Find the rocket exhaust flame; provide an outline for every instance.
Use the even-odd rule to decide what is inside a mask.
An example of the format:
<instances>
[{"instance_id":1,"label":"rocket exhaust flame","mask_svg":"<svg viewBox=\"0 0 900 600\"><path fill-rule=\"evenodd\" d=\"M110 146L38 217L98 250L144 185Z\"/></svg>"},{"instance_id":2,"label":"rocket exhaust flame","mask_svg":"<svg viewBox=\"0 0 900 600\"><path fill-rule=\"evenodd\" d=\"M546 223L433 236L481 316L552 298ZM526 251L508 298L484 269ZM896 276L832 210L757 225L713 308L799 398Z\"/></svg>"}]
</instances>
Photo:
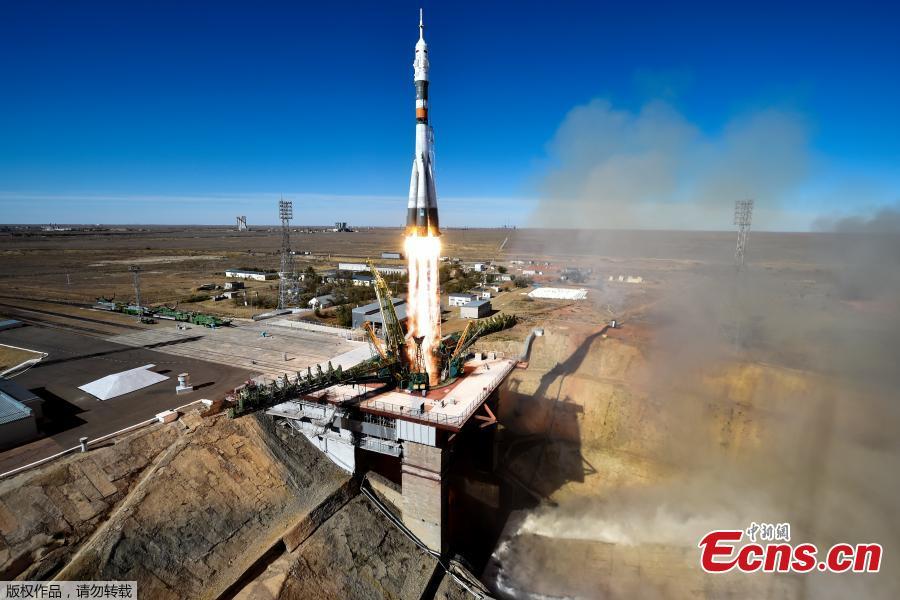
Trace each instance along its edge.
<instances>
[{"instance_id":1,"label":"rocket exhaust flame","mask_svg":"<svg viewBox=\"0 0 900 600\"><path fill-rule=\"evenodd\" d=\"M420 37L415 47L414 80L416 95L416 141L409 192L406 229L405 250L408 261L408 339L422 338L421 349L430 385L436 385L440 378L440 362L436 353L440 340L441 311L440 307L438 262L440 254L440 233L438 227L437 197L433 168L433 132L428 122L428 74L429 66L427 45L424 40L424 26L420 10ZM407 352L415 352L415 344L407 344ZM407 358L414 364L415 359L412 355Z\"/></svg>"},{"instance_id":2,"label":"rocket exhaust flame","mask_svg":"<svg viewBox=\"0 0 900 600\"><path fill-rule=\"evenodd\" d=\"M420 236L413 234L405 238L405 251L408 258L409 285L407 302L408 306L408 338L423 337L421 345L425 368L429 376L429 385L436 385L440 378L440 364L436 353L441 335L441 315L439 295L438 264L440 253L440 238L434 235ZM414 344L407 344L407 351L414 352ZM414 356L409 356L410 361L414 360Z\"/></svg>"}]
</instances>

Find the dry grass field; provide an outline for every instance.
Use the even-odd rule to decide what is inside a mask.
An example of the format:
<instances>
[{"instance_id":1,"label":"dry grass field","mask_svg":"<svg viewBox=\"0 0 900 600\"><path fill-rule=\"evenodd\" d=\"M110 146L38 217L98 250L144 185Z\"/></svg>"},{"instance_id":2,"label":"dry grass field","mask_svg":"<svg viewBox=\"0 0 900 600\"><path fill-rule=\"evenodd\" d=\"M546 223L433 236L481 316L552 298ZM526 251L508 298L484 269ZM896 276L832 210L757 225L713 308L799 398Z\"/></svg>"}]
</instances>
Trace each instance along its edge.
<instances>
[{"instance_id":1,"label":"dry grass field","mask_svg":"<svg viewBox=\"0 0 900 600\"><path fill-rule=\"evenodd\" d=\"M37 229L0 231L0 304L20 305L19 300L51 300L87 304L102 296L130 301L134 295L129 265L136 264L142 268L141 281L142 298L145 303L170 305L187 300L202 283L224 283L224 271L228 268L250 268L275 269L279 267L281 236L278 228L254 229L244 233L221 227L123 227L100 231L41 232ZM342 260L358 262L370 258L379 261L383 251L402 251L401 229L366 229L351 233L317 230L313 233L298 228L292 234L292 246L298 254L295 259L298 271L310 266L318 270L333 268ZM444 232L444 254L470 260L494 259L498 247L508 235L501 230L451 230ZM205 301L191 306L195 310L245 318L261 311L257 308L235 307L231 301ZM251 298L277 294L277 281L247 283Z\"/></svg>"}]
</instances>

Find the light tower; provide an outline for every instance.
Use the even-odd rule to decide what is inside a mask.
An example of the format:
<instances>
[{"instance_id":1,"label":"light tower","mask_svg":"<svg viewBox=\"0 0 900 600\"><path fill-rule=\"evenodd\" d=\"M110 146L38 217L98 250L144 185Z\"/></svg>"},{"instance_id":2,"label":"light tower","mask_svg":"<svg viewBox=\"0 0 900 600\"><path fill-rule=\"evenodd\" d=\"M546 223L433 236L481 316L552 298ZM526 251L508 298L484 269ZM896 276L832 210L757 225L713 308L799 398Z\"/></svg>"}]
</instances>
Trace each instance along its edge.
<instances>
[{"instance_id":1,"label":"light tower","mask_svg":"<svg viewBox=\"0 0 900 600\"><path fill-rule=\"evenodd\" d=\"M746 200L739 200L735 202L734 219L734 223L738 229L738 235L735 256L735 263L737 268L740 269L745 265L745 255L751 223L754 202L751 198Z\"/></svg>"},{"instance_id":2,"label":"light tower","mask_svg":"<svg viewBox=\"0 0 900 600\"><path fill-rule=\"evenodd\" d=\"M281 262L279 274L280 281L279 286L279 299L278 308L282 310L295 300L296 291L293 262L293 257L290 244L290 222L293 217L292 201L283 199L279 200L279 214L281 221L282 234L281 255Z\"/></svg>"},{"instance_id":3,"label":"light tower","mask_svg":"<svg viewBox=\"0 0 900 600\"><path fill-rule=\"evenodd\" d=\"M140 274L141 268L137 265L130 265L129 270L133 276L133 282L135 293L135 304L138 308L139 313L138 316L142 316L143 313L141 301L140 286Z\"/></svg>"}]
</instances>

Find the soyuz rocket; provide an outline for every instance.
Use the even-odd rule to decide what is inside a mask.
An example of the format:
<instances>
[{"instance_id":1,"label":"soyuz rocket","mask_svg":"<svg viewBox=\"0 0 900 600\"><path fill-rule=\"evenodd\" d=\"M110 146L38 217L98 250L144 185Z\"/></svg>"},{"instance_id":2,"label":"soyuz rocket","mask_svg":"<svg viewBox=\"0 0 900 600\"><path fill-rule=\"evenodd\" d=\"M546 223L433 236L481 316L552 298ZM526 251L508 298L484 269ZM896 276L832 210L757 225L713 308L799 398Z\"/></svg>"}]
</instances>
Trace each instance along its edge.
<instances>
[{"instance_id":1,"label":"soyuz rocket","mask_svg":"<svg viewBox=\"0 0 900 600\"><path fill-rule=\"evenodd\" d=\"M420 11L420 37L415 47L414 70L414 82L416 93L416 123L415 154L413 160L408 203L406 234L422 236L439 235L437 200L433 167L434 158L433 145L433 130L429 124L428 109L429 64L427 45L424 39L424 28L421 8Z\"/></svg>"}]
</instances>

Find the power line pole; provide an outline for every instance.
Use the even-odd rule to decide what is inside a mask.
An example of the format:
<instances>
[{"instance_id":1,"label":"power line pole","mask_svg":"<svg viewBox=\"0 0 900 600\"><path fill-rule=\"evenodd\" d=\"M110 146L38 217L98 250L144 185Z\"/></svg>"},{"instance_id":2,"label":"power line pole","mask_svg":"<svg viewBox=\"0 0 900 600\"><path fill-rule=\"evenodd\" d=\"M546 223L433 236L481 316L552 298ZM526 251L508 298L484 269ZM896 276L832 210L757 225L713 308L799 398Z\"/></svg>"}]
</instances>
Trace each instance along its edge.
<instances>
[{"instance_id":1,"label":"power line pole","mask_svg":"<svg viewBox=\"0 0 900 600\"><path fill-rule=\"evenodd\" d=\"M281 257L278 309L283 309L296 300L296 293L295 278L290 241L290 221L293 215L292 201L281 199L279 203L279 215L281 220L282 234Z\"/></svg>"},{"instance_id":2,"label":"power line pole","mask_svg":"<svg viewBox=\"0 0 900 600\"><path fill-rule=\"evenodd\" d=\"M751 198L746 200L739 200L735 202L734 219L734 223L738 228L738 235L735 256L735 263L737 268L740 269L745 265L745 254L747 246L752 217L754 202Z\"/></svg>"}]
</instances>

